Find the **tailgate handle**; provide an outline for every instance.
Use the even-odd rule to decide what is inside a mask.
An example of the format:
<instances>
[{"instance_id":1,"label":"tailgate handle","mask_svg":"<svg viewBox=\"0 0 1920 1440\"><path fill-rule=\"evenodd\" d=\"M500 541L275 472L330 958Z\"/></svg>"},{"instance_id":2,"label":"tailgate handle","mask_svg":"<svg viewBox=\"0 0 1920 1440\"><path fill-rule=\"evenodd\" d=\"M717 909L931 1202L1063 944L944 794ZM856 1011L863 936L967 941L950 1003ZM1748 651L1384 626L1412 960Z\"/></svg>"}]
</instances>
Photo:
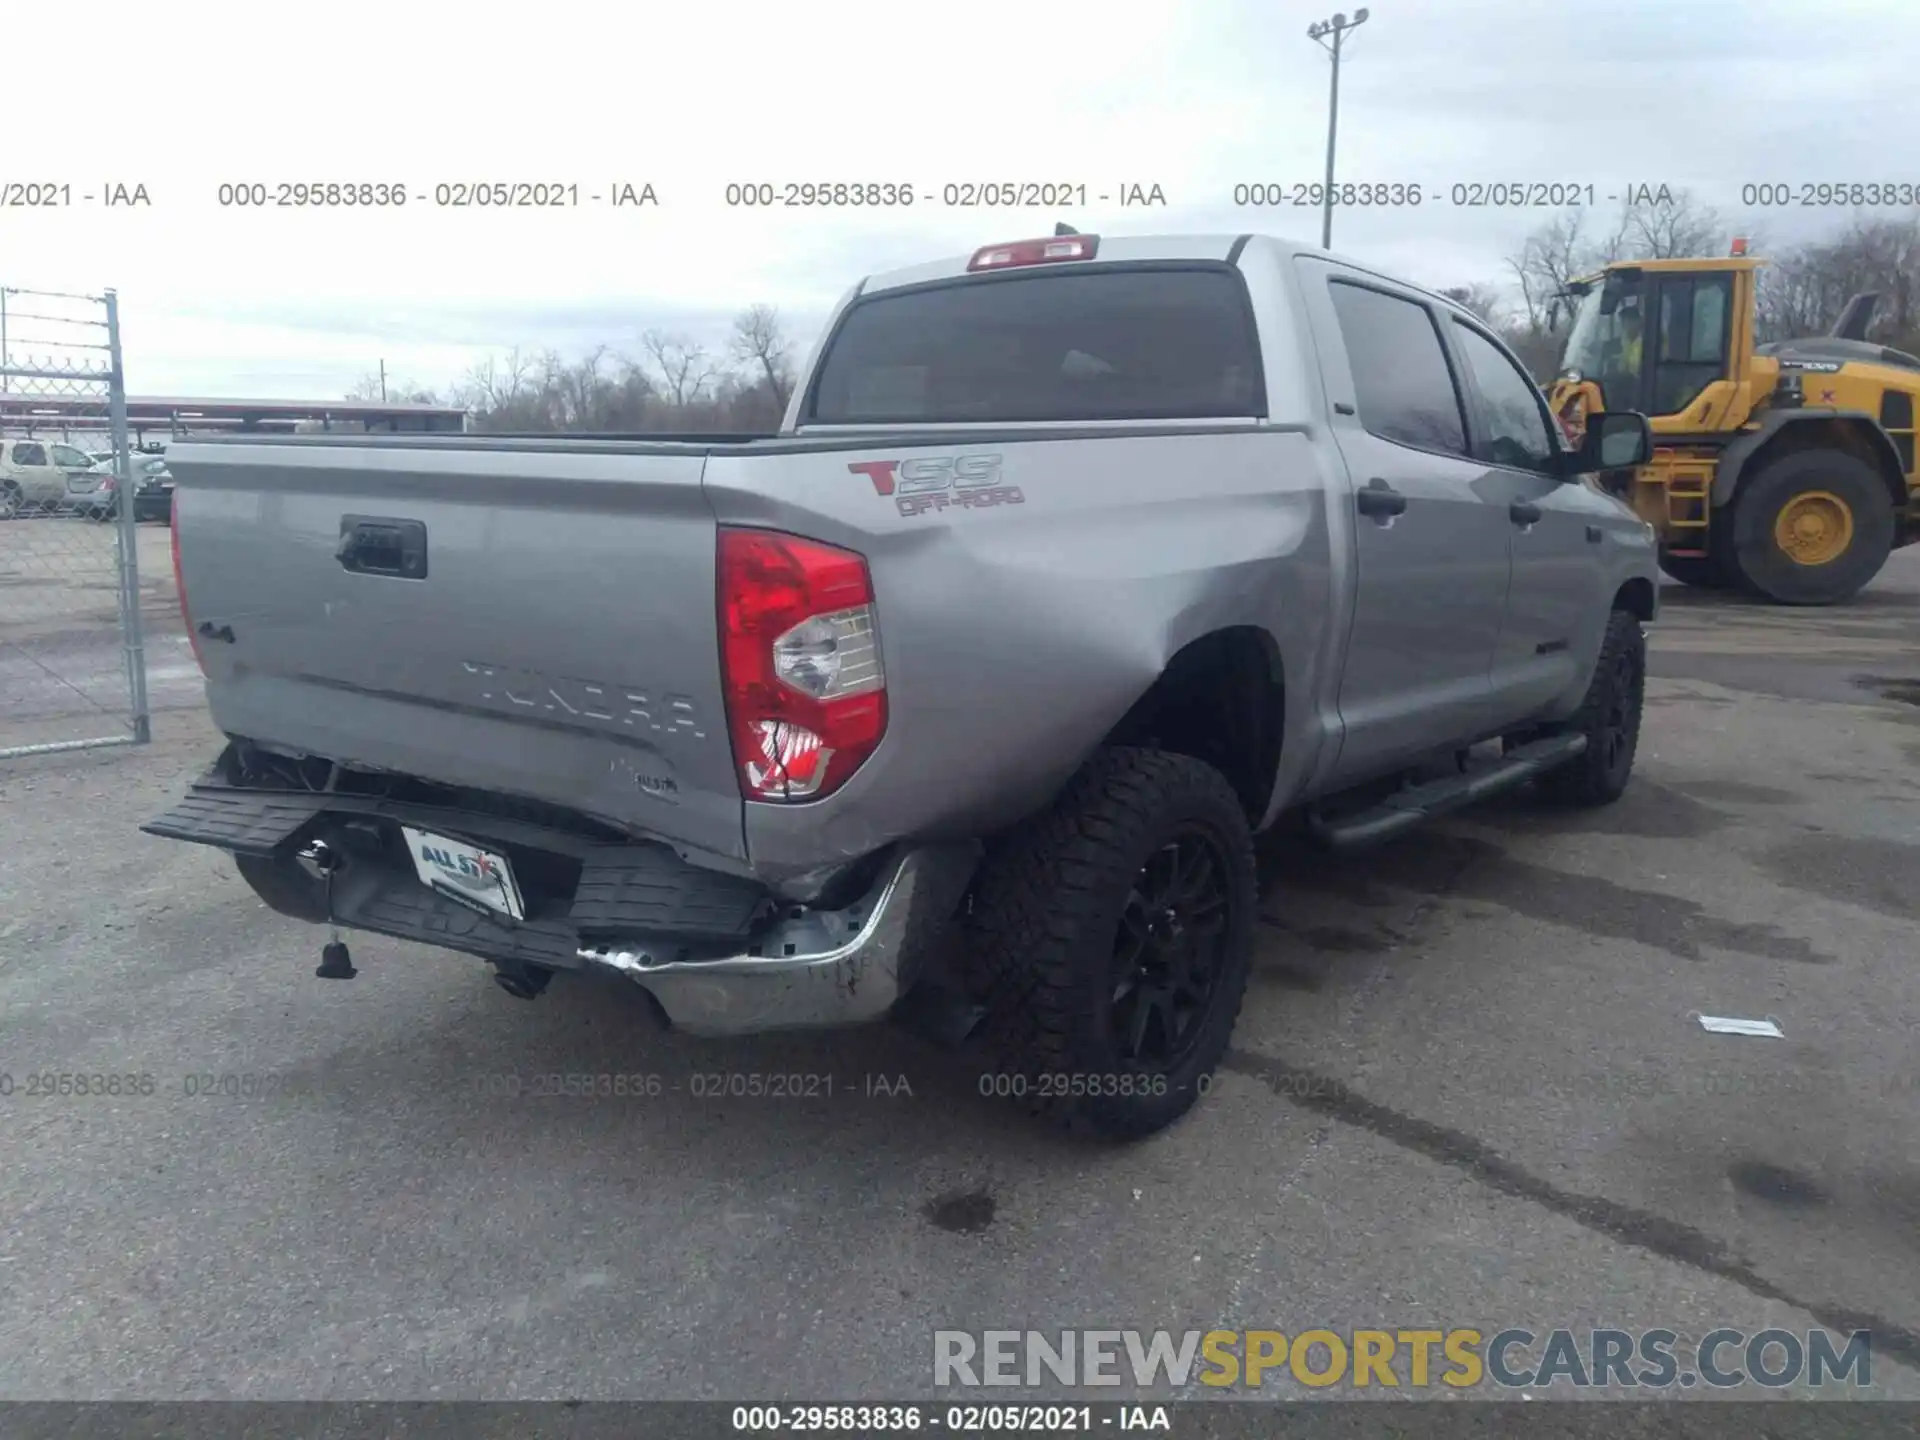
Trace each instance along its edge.
<instances>
[{"instance_id":1,"label":"tailgate handle","mask_svg":"<svg viewBox=\"0 0 1920 1440\"><path fill-rule=\"evenodd\" d=\"M428 572L427 537L425 523L409 519L343 515L340 524L340 539L336 554L341 565L350 572L410 579L425 579Z\"/></svg>"}]
</instances>

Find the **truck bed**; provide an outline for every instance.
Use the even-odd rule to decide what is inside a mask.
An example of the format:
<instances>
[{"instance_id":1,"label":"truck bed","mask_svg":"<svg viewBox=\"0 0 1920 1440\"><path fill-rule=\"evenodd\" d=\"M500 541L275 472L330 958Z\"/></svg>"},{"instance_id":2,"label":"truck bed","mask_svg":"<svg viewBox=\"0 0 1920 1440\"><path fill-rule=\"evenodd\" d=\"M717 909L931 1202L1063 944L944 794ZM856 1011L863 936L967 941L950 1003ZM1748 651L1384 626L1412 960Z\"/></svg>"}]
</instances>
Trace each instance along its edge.
<instances>
[{"instance_id":1,"label":"truck bed","mask_svg":"<svg viewBox=\"0 0 1920 1440\"><path fill-rule=\"evenodd\" d=\"M1011 821L1063 781L1183 645L1229 607L1292 617L1284 631L1312 654L1335 619L1299 587L1324 572L1329 538L1318 443L1303 424L1194 423L889 430L743 439L445 436L236 438L174 445L180 567L217 726L268 748L556 805L675 848L687 859L780 882L850 862L902 838L953 838ZM871 567L889 718L881 747L838 793L816 803L745 804L729 735L719 641L716 547L720 526L774 528L860 553ZM347 568L339 549L355 525L414 527L424 538L425 574L409 577ZM992 460L995 484L939 492L909 465L895 494L872 466ZM1311 569L1273 566L1275 556L1314 554Z\"/></svg>"}]
</instances>

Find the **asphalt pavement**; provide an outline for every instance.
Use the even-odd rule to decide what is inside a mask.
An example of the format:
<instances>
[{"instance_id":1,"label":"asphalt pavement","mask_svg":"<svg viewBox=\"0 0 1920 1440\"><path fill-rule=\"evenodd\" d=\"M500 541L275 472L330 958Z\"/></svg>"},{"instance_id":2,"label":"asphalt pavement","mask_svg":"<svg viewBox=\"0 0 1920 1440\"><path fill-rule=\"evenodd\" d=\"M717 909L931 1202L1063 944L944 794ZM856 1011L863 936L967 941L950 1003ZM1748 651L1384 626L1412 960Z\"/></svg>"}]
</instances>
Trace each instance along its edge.
<instances>
[{"instance_id":1,"label":"asphalt pavement","mask_svg":"<svg viewBox=\"0 0 1920 1440\"><path fill-rule=\"evenodd\" d=\"M354 937L357 981L315 980L321 933L267 912L218 853L139 835L217 748L186 674L146 748L0 762L0 1087L0 1398L480 1398L933 1397L933 1332L998 1328L1673 1328L1688 1345L1715 1328L1872 1330L1874 1396L1920 1398L1920 985L1914 943L1920 906L1920 552L1906 551L1856 606L1787 612L1668 589L1635 785L1608 811L1568 816L1517 795L1344 863L1269 842L1260 957L1232 1054L1207 1102L1165 1135L1118 1150L1062 1137L980 1094L977 1075L890 1029L724 1043L662 1034L641 997L611 980L561 978L533 1004L505 997L476 960L373 937ZM625 1096L537 1095L551 1075L651 1076ZM732 1074L802 1076L802 1098L727 1096ZM1700 1014L1776 1019L1781 1039L1707 1034ZM63 1095L60 1075L127 1076L117 1095ZM1264 1395L1324 1395L1274 1373Z\"/></svg>"}]
</instances>

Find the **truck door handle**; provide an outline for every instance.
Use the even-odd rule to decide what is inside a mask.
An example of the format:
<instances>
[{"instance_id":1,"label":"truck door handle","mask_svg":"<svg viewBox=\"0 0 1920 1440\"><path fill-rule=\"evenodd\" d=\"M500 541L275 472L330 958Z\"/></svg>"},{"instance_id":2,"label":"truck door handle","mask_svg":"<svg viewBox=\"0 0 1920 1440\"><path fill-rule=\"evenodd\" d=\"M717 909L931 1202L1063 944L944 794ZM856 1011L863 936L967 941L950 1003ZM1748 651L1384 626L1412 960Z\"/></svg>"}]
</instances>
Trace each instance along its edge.
<instances>
[{"instance_id":1,"label":"truck door handle","mask_svg":"<svg viewBox=\"0 0 1920 1440\"><path fill-rule=\"evenodd\" d=\"M354 573L411 579L425 579L428 572L427 536L424 522L408 519L343 515L340 522L340 537L335 556L344 569Z\"/></svg>"},{"instance_id":2,"label":"truck door handle","mask_svg":"<svg viewBox=\"0 0 1920 1440\"><path fill-rule=\"evenodd\" d=\"M1543 518L1543 511L1539 506L1526 502L1515 502L1511 504L1509 510L1510 519L1516 526L1529 526L1538 522Z\"/></svg>"},{"instance_id":3,"label":"truck door handle","mask_svg":"<svg viewBox=\"0 0 1920 1440\"><path fill-rule=\"evenodd\" d=\"M1407 507L1407 496L1393 489L1383 478L1373 478L1368 481L1367 486L1356 493L1356 503L1360 513L1383 521L1403 513Z\"/></svg>"}]
</instances>

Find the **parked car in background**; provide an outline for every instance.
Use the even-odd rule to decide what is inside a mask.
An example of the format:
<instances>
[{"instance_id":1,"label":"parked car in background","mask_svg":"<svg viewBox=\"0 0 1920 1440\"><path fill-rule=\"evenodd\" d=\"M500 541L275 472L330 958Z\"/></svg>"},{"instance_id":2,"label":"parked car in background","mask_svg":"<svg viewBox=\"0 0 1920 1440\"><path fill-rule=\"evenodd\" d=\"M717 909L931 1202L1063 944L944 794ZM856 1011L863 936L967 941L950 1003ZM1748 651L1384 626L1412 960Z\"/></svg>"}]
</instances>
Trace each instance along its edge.
<instances>
[{"instance_id":1,"label":"parked car in background","mask_svg":"<svg viewBox=\"0 0 1920 1440\"><path fill-rule=\"evenodd\" d=\"M0 438L0 521L26 514L58 512L66 502L73 479L94 476L93 463L87 453L65 443L25 437Z\"/></svg>"},{"instance_id":2,"label":"parked car in background","mask_svg":"<svg viewBox=\"0 0 1920 1440\"><path fill-rule=\"evenodd\" d=\"M164 458L136 453L131 462L135 520L170 520L173 494L173 478ZM69 507L97 521L104 521L116 517L118 483L110 460L87 475L70 479L68 501Z\"/></svg>"}]
</instances>

